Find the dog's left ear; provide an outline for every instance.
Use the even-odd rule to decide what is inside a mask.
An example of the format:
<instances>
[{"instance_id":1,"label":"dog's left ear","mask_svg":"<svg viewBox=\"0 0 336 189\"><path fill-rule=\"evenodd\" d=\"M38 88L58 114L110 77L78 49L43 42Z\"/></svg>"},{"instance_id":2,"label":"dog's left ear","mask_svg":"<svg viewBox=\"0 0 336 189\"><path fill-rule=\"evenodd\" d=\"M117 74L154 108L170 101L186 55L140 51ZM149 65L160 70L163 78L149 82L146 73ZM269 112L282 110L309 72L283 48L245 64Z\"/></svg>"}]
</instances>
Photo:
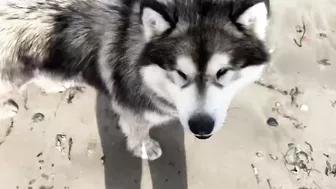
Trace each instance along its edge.
<instances>
[{"instance_id":1,"label":"dog's left ear","mask_svg":"<svg viewBox=\"0 0 336 189\"><path fill-rule=\"evenodd\" d=\"M252 3L256 1L248 0L236 0L237 4L234 5L234 12L232 12L236 15L233 15L236 22L240 24L247 29L252 30L259 39L264 40L266 36L266 32L268 23L269 13L269 1L267 0L262 0L257 3L251 4ZM244 8L247 7L249 8Z\"/></svg>"}]
</instances>

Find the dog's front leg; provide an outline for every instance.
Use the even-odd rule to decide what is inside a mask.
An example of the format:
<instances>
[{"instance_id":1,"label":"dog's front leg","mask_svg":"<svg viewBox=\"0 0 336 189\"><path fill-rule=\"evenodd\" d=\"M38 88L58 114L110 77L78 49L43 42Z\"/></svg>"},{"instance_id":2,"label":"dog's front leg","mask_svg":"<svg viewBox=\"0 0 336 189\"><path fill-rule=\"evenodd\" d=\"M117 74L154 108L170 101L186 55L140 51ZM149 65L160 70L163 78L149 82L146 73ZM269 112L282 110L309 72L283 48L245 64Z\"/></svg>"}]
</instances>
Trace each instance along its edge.
<instances>
[{"instance_id":1,"label":"dog's front leg","mask_svg":"<svg viewBox=\"0 0 336 189\"><path fill-rule=\"evenodd\" d=\"M121 116L119 120L119 125L123 133L126 135L127 139L127 147L130 152L135 156L143 159L154 160L158 158L162 155L162 151L160 146L158 142L149 137L149 131L151 127L151 126L143 124L140 124L127 119Z\"/></svg>"}]
</instances>

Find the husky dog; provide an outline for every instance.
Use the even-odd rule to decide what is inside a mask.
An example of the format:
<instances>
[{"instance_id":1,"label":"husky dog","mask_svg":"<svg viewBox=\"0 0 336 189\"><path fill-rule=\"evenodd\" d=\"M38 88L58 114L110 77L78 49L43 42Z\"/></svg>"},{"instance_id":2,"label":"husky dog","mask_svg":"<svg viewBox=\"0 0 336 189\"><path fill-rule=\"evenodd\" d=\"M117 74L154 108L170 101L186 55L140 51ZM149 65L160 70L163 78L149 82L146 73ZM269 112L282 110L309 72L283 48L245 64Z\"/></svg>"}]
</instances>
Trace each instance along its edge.
<instances>
[{"instance_id":1,"label":"husky dog","mask_svg":"<svg viewBox=\"0 0 336 189\"><path fill-rule=\"evenodd\" d=\"M66 83L83 82L106 94L110 99L112 108L120 116L119 125L127 138L127 149L136 156L145 159L154 160L161 156L162 152L159 144L148 136L150 128L178 118L183 126L199 139L208 139L223 126L229 105L235 94L239 89L255 81L261 76L263 69L270 59L265 43L266 32L269 15L269 0L263 0L1 0L0 5L0 91L2 98L0 105L0 118L13 117L18 111L18 107L8 102L8 93L13 89L19 89L32 81L45 89L46 82L42 82L44 78ZM54 86L46 91L55 92L62 90Z\"/></svg>"}]
</instances>

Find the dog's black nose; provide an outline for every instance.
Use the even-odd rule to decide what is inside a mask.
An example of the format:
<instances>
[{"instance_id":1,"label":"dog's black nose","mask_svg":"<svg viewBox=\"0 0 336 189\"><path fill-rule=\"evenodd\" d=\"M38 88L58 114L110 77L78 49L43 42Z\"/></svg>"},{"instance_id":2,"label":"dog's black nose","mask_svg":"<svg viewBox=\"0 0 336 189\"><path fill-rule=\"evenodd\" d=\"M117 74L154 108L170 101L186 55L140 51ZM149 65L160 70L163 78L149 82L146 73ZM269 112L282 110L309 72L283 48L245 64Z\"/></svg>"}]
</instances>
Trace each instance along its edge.
<instances>
[{"instance_id":1,"label":"dog's black nose","mask_svg":"<svg viewBox=\"0 0 336 189\"><path fill-rule=\"evenodd\" d=\"M214 124L215 124L214 120L211 116L204 114L198 114L194 116L188 121L188 122L191 132L195 134L197 138L202 139L206 139L210 138L212 132L214 128Z\"/></svg>"}]
</instances>

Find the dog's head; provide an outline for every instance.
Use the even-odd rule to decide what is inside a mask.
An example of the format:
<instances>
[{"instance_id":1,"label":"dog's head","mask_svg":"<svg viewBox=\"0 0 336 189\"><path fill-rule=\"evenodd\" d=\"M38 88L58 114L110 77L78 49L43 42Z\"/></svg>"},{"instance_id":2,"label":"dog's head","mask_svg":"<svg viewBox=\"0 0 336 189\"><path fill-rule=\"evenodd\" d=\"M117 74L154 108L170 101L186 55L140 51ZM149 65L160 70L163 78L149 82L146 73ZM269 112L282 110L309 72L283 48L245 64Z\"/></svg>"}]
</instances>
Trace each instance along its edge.
<instances>
[{"instance_id":1,"label":"dog's head","mask_svg":"<svg viewBox=\"0 0 336 189\"><path fill-rule=\"evenodd\" d=\"M228 108L235 94L239 89L256 80L261 76L264 66L268 63L269 55L264 43L268 17L269 4L268 0L188 0L184 1L162 0L143 0L141 7L141 18L143 29L143 36L147 40L147 44L142 54L143 66L141 71L145 84L160 96L170 100L177 108L180 121L184 127L189 129L197 138L206 139L221 128L225 121Z\"/></svg>"}]
</instances>

